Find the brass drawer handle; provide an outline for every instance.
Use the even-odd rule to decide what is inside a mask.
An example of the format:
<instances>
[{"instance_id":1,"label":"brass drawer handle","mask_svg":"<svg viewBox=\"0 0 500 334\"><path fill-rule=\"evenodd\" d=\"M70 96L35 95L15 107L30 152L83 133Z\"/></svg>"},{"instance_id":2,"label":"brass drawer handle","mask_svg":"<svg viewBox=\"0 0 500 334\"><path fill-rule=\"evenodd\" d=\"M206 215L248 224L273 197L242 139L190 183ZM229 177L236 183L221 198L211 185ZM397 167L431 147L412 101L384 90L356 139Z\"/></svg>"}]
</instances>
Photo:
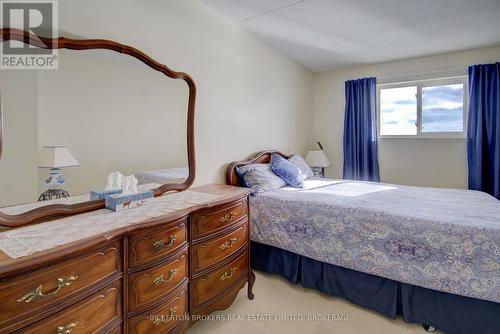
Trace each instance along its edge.
<instances>
[{"instance_id":1,"label":"brass drawer handle","mask_svg":"<svg viewBox=\"0 0 500 334\"><path fill-rule=\"evenodd\" d=\"M156 327L162 323L167 322L176 314L178 308L176 305L175 307L171 307L169 310L169 315L170 316L166 317L162 315L160 316L155 316L153 323Z\"/></svg>"},{"instance_id":2,"label":"brass drawer handle","mask_svg":"<svg viewBox=\"0 0 500 334\"><path fill-rule=\"evenodd\" d=\"M163 242L163 240L159 240L153 243L153 247L158 250L159 249L161 249L165 247L171 247L176 240L177 240L177 236L175 235L170 235L169 237L169 241L166 243Z\"/></svg>"},{"instance_id":3,"label":"brass drawer handle","mask_svg":"<svg viewBox=\"0 0 500 334\"><path fill-rule=\"evenodd\" d=\"M78 322L73 322L63 326L58 326L57 330L57 334L66 334L71 333L74 328L78 325Z\"/></svg>"},{"instance_id":4,"label":"brass drawer handle","mask_svg":"<svg viewBox=\"0 0 500 334\"><path fill-rule=\"evenodd\" d=\"M57 279L57 288L50 292L42 292L43 285L39 285L34 291L28 293L17 300L19 302L24 302L28 303L39 298L43 298L50 297L57 295L60 290L65 287L70 285L74 281L78 278L78 274L74 276L71 276Z\"/></svg>"},{"instance_id":5,"label":"brass drawer handle","mask_svg":"<svg viewBox=\"0 0 500 334\"><path fill-rule=\"evenodd\" d=\"M231 238L230 240L226 241L219 247L221 251L223 251L234 246L234 245L237 241L237 238Z\"/></svg>"},{"instance_id":6,"label":"brass drawer handle","mask_svg":"<svg viewBox=\"0 0 500 334\"><path fill-rule=\"evenodd\" d=\"M177 275L178 271L177 269L173 269L169 271L169 273L167 279L164 278L164 274L162 274L158 277L153 280L153 282L155 285L159 285L163 283L166 283L170 281L174 278L175 275Z\"/></svg>"},{"instance_id":7,"label":"brass drawer handle","mask_svg":"<svg viewBox=\"0 0 500 334\"><path fill-rule=\"evenodd\" d=\"M224 281L224 280L232 278L237 269L237 267L234 267L230 269L230 273L227 272L227 271L220 277L220 281Z\"/></svg>"},{"instance_id":8,"label":"brass drawer handle","mask_svg":"<svg viewBox=\"0 0 500 334\"><path fill-rule=\"evenodd\" d=\"M235 212L231 212L226 214L219 219L219 222L222 224L226 223L232 220L236 215L236 213Z\"/></svg>"}]
</instances>

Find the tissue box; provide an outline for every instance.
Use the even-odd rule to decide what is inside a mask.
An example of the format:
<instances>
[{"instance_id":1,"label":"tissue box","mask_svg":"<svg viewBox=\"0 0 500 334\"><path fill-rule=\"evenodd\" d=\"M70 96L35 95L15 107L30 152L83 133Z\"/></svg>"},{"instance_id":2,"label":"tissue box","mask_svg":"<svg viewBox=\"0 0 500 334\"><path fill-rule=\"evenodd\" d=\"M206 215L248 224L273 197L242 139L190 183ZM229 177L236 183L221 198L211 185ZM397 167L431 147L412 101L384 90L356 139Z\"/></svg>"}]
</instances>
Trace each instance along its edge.
<instances>
[{"instance_id":1,"label":"tissue box","mask_svg":"<svg viewBox=\"0 0 500 334\"><path fill-rule=\"evenodd\" d=\"M138 193L130 194L118 194L110 195L105 197L105 206L109 209L115 211L120 211L133 208L138 207L142 205L154 197L153 191L143 191Z\"/></svg>"},{"instance_id":2,"label":"tissue box","mask_svg":"<svg viewBox=\"0 0 500 334\"><path fill-rule=\"evenodd\" d=\"M90 191L90 199L91 201L96 200L101 200L106 198L106 196L123 193L122 192L122 189L111 189L107 190L100 190Z\"/></svg>"}]
</instances>

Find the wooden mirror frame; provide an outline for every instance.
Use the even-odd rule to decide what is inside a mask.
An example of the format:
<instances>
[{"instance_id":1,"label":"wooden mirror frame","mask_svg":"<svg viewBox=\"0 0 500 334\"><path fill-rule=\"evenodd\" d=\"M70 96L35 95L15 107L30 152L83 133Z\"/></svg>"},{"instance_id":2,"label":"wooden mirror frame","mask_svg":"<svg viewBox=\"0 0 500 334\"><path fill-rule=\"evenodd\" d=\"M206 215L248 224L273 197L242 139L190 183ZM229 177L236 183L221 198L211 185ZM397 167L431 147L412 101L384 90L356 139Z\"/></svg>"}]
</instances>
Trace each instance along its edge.
<instances>
[{"instance_id":1,"label":"wooden mirror frame","mask_svg":"<svg viewBox=\"0 0 500 334\"><path fill-rule=\"evenodd\" d=\"M156 61L138 49L111 40L95 39L75 39L60 37L54 39L37 36L22 30L10 28L0 28L0 42L12 40L19 41L39 48L52 49L86 50L101 49L109 50L134 57L152 69L160 72L173 79L182 79L187 83L189 90L187 126L187 148L189 175L186 181L181 184L165 184L157 188L153 189L155 197L170 191L180 191L188 189L194 181L195 177L194 119L195 111L196 86L194 80L186 73L173 71L168 67ZM104 208L105 204L104 200L96 200L69 205L65 204L52 204L25 212L17 215L9 215L2 213L0 208L0 226L9 227L17 227L51 219L78 214ZM0 111L0 158L2 150L2 127L1 108Z\"/></svg>"}]
</instances>

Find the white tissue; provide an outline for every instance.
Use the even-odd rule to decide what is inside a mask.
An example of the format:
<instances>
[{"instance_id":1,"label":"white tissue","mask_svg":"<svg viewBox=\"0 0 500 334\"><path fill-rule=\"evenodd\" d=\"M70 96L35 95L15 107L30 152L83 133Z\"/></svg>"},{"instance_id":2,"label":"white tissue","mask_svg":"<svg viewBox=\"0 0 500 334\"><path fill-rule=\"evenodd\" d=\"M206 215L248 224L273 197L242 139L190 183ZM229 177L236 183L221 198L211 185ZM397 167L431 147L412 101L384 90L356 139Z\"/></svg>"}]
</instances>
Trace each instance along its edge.
<instances>
[{"instance_id":1,"label":"white tissue","mask_svg":"<svg viewBox=\"0 0 500 334\"><path fill-rule=\"evenodd\" d=\"M106 187L105 185L105 190L118 189L122 189L124 185L124 175L119 172L120 171L116 171L114 172L109 174L107 178Z\"/></svg>"},{"instance_id":2,"label":"white tissue","mask_svg":"<svg viewBox=\"0 0 500 334\"><path fill-rule=\"evenodd\" d=\"M133 194L138 192L137 188L138 182L137 178L133 175L131 175L126 177L125 177L124 181L123 190L122 194Z\"/></svg>"}]
</instances>

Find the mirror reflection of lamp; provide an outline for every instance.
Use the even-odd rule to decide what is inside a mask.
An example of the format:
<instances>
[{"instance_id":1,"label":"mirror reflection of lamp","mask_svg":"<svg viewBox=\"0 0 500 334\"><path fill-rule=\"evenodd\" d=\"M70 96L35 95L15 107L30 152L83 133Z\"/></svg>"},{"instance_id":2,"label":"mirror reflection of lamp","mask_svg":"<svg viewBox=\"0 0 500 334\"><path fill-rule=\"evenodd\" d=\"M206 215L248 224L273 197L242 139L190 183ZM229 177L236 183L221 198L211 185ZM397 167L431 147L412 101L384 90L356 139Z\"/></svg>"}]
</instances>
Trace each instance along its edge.
<instances>
[{"instance_id":1,"label":"mirror reflection of lamp","mask_svg":"<svg viewBox=\"0 0 500 334\"><path fill-rule=\"evenodd\" d=\"M49 176L44 180L44 184L48 189L40 195L38 201L42 201L68 197L70 196L68 192L63 189L66 180L61 173L61 168L76 167L81 166L66 146L43 146L39 152L39 161L38 168L49 168Z\"/></svg>"},{"instance_id":2,"label":"mirror reflection of lamp","mask_svg":"<svg viewBox=\"0 0 500 334\"><path fill-rule=\"evenodd\" d=\"M317 142L320 148L320 150L309 151L307 155L305 160L308 165L313 169L315 176L324 177L325 172L325 168L332 164L326 155L323 150L323 147L320 142Z\"/></svg>"}]
</instances>

